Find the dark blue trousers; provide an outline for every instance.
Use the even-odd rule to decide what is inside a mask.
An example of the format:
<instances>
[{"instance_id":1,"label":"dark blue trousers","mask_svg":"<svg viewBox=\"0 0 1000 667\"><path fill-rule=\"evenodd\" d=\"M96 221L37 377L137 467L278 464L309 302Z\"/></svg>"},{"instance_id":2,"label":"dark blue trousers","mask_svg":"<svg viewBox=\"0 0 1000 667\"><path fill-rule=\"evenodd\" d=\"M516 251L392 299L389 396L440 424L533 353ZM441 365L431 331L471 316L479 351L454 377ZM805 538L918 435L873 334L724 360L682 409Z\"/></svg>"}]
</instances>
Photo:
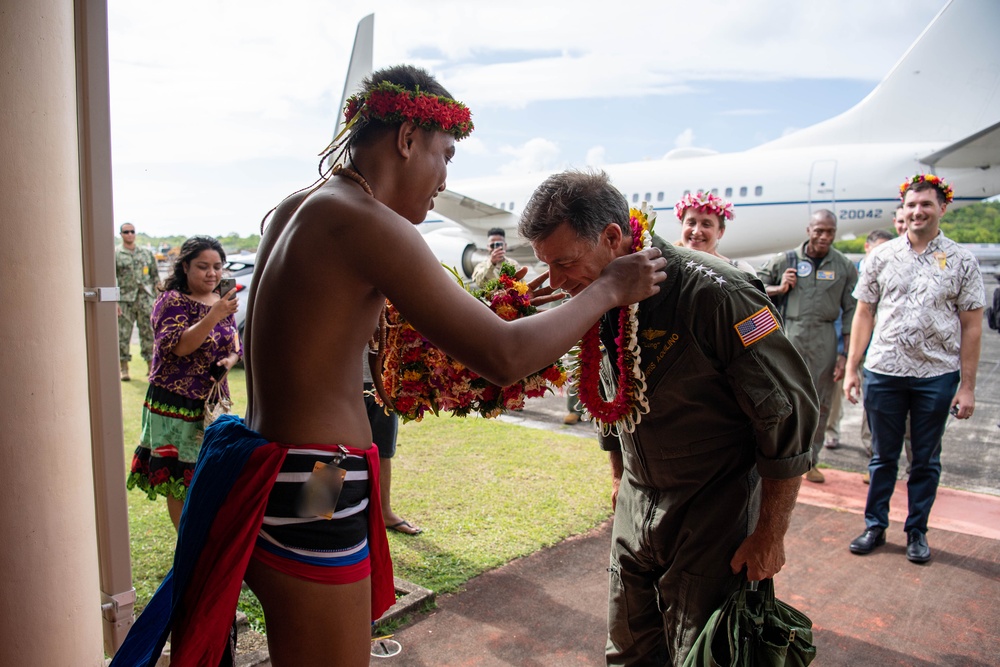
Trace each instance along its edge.
<instances>
[{"instance_id":1,"label":"dark blue trousers","mask_svg":"<svg viewBox=\"0 0 1000 667\"><path fill-rule=\"evenodd\" d=\"M958 371L930 378L900 377L880 374L865 369L864 374L864 403L872 435L873 454L869 464L870 483L865 511L866 528L888 528L890 501L897 477L899 458L906 432L906 419L910 416L912 457L911 468L907 483L908 513L904 528L908 532L914 528L926 533L929 516L935 498L941 471L941 443L951 403L958 386L960 375Z\"/></svg>"}]
</instances>

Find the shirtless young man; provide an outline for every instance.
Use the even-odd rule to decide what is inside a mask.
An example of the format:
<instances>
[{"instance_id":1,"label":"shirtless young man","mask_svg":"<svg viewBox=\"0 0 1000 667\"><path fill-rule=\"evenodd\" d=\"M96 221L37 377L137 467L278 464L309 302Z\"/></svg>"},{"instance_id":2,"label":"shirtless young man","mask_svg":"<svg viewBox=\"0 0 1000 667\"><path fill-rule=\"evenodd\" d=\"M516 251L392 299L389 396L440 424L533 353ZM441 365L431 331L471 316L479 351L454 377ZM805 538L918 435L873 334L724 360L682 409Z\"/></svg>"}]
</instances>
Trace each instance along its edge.
<instances>
[{"instance_id":1,"label":"shirtless young man","mask_svg":"<svg viewBox=\"0 0 1000 667\"><path fill-rule=\"evenodd\" d=\"M378 461L361 392L361 369L358 360L376 326L386 297L420 331L443 350L495 384L505 386L558 359L610 308L639 301L658 292L665 263L658 250L639 252L611 263L591 286L560 307L519 321L505 322L462 289L439 264L416 229L443 190L456 142L473 130L469 112L423 70L401 65L374 73L348 102L345 165L313 188L290 196L278 206L262 239L248 307L245 333L248 406L245 425L228 415L209 427L182 522L172 582L179 600L166 626L173 629L172 654L200 664L216 664L235 608L241 574L261 601L266 618L270 658L275 667L324 665L353 666L369 665L370 625L393 602L392 576L378 499ZM316 462L332 461L348 471L333 520L299 517L293 499ZM159 649L152 643L119 651L131 657ZM147 609L162 609L156 596ZM306 463L296 470L288 462Z\"/></svg>"}]
</instances>

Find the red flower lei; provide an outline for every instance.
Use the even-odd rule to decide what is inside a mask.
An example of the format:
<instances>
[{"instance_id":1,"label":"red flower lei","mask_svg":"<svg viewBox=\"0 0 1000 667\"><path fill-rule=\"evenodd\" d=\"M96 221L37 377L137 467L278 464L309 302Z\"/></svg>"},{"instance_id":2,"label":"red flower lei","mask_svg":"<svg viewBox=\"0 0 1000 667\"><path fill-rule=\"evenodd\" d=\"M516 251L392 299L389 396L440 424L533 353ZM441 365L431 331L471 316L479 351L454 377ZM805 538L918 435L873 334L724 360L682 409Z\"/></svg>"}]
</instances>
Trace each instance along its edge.
<instances>
[{"instance_id":1,"label":"red flower lei","mask_svg":"<svg viewBox=\"0 0 1000 667\"><path fill-rule=\"evenodd\" d=\"M462 103L452 99L424 92L420 90L410 91L400 86L383 80L368 92L355 94L349 98L345 106L345 127L350 125L359 115L366 119L372 118L389 123L411 121L422 128L430 130L439 130L452 134L457 140L469 136L474 129L470 110Z\"/></svg>"},{"instance_id":2,"label":"red flower lei","mask_svg":"<svg viewBox=\"0 0 1000 667\"><path fill-rule=\"evenodd\" d=\"M646 386L644 377L639 365L639 350L635 339L636 335L634 316L638 308L638 303L618 310L618 333L615 342L618 351L616 369L616 381L617 391L613 400L605 401L599 392L601 355L600 346L600 320L582 338L579 348L579 357L574 380L580 402L599 423L606 434L613 432L616 426L621 431L631 432L649 408L644 394ZM630 209L630 223L632 234L632 253L641 250L651 238L650 231L655 213Z\"/></svg>"},{"instance_id":3,"label":"red flower lei","mask_svg":"<svg viewBox=\"0 0 1000 667\"><path fill-rule=\"evenodd\" d=\"M403 421L420 421L426 413L452 412L456 417L476 413L485 418L493 418L508 410L523 409L526 399L542 396L555 388L561 388L566 380L566 373L558 361L506 387L496 386L449 357L414 329L391 303L387 302L385 317L381 327L383 353L380 357L382 365L380 374L385 395L377 395L378 402L398 414ZM483 289L471 291L502 319L510 321L534 314L537 310L531 306L527 284L514 278L516 272L510 263L503 263L498 278L487 283ZM457 272L450 269L460 283Z\"/></svg>"}]
</instances>

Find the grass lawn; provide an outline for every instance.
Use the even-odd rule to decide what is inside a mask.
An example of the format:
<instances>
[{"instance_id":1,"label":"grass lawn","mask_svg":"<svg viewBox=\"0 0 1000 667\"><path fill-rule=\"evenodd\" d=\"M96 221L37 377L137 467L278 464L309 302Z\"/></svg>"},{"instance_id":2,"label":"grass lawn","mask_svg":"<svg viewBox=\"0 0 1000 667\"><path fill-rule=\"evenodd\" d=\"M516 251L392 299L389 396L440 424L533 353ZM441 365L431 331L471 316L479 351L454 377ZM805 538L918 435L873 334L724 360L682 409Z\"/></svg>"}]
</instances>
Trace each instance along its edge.
<instances>
[{"instance_id":1,"label":"grass lawn","mask_svg":"<svg viewBox=\"0 0 1000 667\"><path fill-rule=\"evenodd\" d=\"M390 531L389 538L396 576L443 594L458 590L470 578L576 534L587 531L610 516L610 479L606 456L595 443L568 435L475 418L429 417L418 423L401 424L393 470L393 509L425 530L415 538ZM146 604L172 563L175 535L162 498L152 503L137 489L128 494L133 578L137 594L137 613ZM144 379L145 365L133 345L132 381L122 383L126 470L139 437L142 403L148 386ZM235 414L241 414L246 404L244 371L238 367L229 374ZM260 619L254 597L244 593L240 607L253 619Z\"/></svg>"}]
</instances>

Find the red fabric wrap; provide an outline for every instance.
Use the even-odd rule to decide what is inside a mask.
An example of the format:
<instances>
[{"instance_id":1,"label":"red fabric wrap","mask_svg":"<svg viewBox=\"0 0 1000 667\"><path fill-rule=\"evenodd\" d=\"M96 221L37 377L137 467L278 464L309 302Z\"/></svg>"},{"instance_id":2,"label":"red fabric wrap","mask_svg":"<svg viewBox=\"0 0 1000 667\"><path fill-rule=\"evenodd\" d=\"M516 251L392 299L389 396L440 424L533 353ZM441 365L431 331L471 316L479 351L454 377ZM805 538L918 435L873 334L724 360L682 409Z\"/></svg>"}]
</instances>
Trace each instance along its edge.
<instances>
[{"instance_id":1,"label":"red fabric wrap","mask_svg":"<svg viewBox=\"0 0 1000 667\"><path fill-rule=\"evenodd\" d=\"M218 665L227 642L245 571L262 523L269 493L286 454L286 449L271 443L254 450L233 489L224 502L212 524L207 540L175 617L171 641L171 665L178 667L192 665Z\"/></svg>"},{"instance_id":2,"label":"red fabric wrap","mask_svg":"<svg viewBox=\"0 0 1000 667\"><path fill-rule=\"evenodd\" d=\"M269 494L289 448L279 443L269 443L254 450L243 469L239 479L224 502L212 524L206 543L182 599L172 631L171 646L171 666L218 665L225 648L246 569L262 524ZM379 477L380 464L377 445L365 450L346 446L349 453L366 457L369 474L368 542L371 573L371 621L378 620L395 602L395 591L392 565L381 507ZM302 447L336 450L338 446L322 445L307 445Z\"/></svg>"},{"instance_id":3,"label":"red fabric wrap","mask_svg":"<svg viewBox=\"0 0 1000 667\"><path fill-rule=\"evenodd\" d=\"M371 448L362 450L349 446L343 446L350 454L365 457L368 468L369 480L368 539L369 559L350 566L326 567L297 562L287 559L261 548L254 548L253 558L281 572L306 581L333 585L354 583L371 575L371 596L372 620L378 620L395 601L395 592L393 571L384 522L381 512L379 477L380 463L377 446L373 444ZM319 445L309 445L301 447L333 451L339 451L339 446Z\"/></svg>"}]
</instances>

